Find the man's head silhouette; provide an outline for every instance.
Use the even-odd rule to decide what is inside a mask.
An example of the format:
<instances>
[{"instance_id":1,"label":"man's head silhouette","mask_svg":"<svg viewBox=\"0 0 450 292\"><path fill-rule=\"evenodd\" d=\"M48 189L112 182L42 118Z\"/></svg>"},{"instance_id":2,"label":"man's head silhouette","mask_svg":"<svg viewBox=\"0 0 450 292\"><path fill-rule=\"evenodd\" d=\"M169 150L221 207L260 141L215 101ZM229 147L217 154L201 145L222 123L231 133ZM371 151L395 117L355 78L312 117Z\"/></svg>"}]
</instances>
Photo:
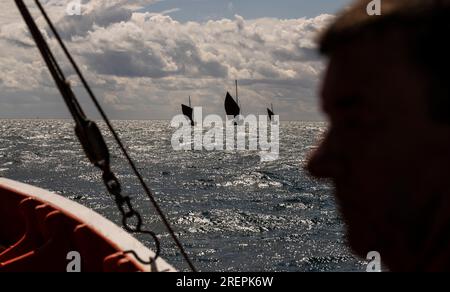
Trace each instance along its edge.
<instances>
[{"instance_id":1,"label":"man's head silhouette","mask_svg":"<svg viewBox=\"0 0 450 292\"><path fill-rule=\"evenodd\" d=\"M366 9L371 0L362 0L356 2L339 16L323 34L320 40L320 51L330 59L321 92L322 107L329 119L330 124L328 132L308 163L309 172L316 177L331 179L334 184L337 201L347 228L348 241L354 252L363 257L370 251L380 251L382 261L390 271L439 270L450 270L450 0L382 0L382 16L369 16Z\"/></svg>"}]
</instances>

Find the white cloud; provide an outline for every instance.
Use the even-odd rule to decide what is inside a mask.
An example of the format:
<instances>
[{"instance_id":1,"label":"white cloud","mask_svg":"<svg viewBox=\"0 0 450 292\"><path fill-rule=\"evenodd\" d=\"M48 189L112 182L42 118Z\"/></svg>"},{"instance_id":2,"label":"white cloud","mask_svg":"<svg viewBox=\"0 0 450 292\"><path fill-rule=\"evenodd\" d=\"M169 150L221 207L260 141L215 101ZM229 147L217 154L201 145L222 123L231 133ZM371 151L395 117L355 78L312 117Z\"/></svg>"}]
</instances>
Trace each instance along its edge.
<instances>
[{"instance_id":1,"label":"white cloud","mask_svg":"<svg viewBox=\"0 0 450 292\"><path fill-rule=\"evenodd\" d=\"M324 66L315 51L314 40L316 34L333 16L321 15L315 18L286 20L267 18L247 20L237 15L234 20L225 19L217 21L179 23L167 15L139 12L139 8L154 1L132 1L118 0L84 1L85 7L82 17L62 15L56 1L46 1L46 6L56 21L56 25L65 37L68 47L83 68L93 88L116 117L145 118L170 118L178 112L180 103L185 101L188 95L192 95L194 104L204 106L207 113L223 113L223 98L226 90L233 90L234 78L241 80L241 94L244 111L264 113L264 107L273 101L284 119L317 118L315 93L318 81ZM58 95L46 69L18 14L1 12L10 22L0 21L0 48L3 54L0 60L0 104L11 106L16 102L7 96L46 94L57 99ZM57 53L57 57L67 65L52 37L50 43ZM40 27L45 27L40 17L39 21ZM67 70L70 76L74 71Z\"/></svg>"}]
</instances>

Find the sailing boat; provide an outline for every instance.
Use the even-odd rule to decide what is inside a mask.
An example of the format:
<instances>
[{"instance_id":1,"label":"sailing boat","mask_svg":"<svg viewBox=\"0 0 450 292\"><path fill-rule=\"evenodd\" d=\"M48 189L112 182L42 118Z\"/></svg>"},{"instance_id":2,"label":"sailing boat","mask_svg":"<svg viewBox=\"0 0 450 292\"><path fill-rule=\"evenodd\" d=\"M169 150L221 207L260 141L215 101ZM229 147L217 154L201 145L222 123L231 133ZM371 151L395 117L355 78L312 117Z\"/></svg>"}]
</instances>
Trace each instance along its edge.
<instances>
[{"instance_id":1,"label":"sailing boat","mask_svg":"<svg viewBox=\"0 0 450 292\"><path fill-rule=\"evenodd\" d=\"M193 114L193 110L191 104L191 98L189 95L189 106L182 104L182 111L183 115L185 115L191 122L191 126L194 126Z\"/></svg>"},{"instance_id":2,"label":"sailing boat","mask_svg":"<svg viewBox=\"0 0 450 292\"><path fill-rule=\"evenodd\" d=\"M273 104L271 104L271 108L269 109L268 107L267 110L270 121L272 121L272 117L274 116Z\"/></svg>"},{"instance_id":3,"label":"sailing boat","mask_svg":"<svg viewBox=\"0 0 450 292\"><path fill-rule=\"evenodd\" d=\"M237 80L235 81L236 85L236 100L234 100L234 99L229 92L227 92L225 100L225 109L227 116L231 116L236 117L239 115L241 110L239 105L238 88L238 82Z\"/></svg>"}]
</instances>

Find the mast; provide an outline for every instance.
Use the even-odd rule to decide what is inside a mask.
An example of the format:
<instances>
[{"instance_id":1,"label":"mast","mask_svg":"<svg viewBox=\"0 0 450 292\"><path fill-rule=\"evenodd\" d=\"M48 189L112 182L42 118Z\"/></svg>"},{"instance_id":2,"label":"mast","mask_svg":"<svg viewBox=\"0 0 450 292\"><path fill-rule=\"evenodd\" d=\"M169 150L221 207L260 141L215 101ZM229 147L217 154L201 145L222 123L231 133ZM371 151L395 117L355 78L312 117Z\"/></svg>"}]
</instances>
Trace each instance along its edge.
<instances>
[{"instance_id":1,"label":"mast","mask_svg":"<svg viewBox=\"0 0 450 292\"><path fill-rule=\"evenodd\" d=\"M189 107L191 107L191 97L189 95Z\"/></svg>"},{"instance_id":2,"label":"mast","mask_svg":"<svg viewBox=\"0 0 450 292\"><path fill-rule=\"evenodd\" d=\"M271 103L271 108L272 112L274 112L273 105L273 103Z\"/></svg>"},{"instance_id":3,"label":"mast","mask_svg":"<svg viewBox=\"0 0 450 292\"><path fill-rule=\"evenodd\" d=\"M238 82L239 81L235 80L236 88L236 102L239 106L238 88Z\"/></svg>"}]
</instances>

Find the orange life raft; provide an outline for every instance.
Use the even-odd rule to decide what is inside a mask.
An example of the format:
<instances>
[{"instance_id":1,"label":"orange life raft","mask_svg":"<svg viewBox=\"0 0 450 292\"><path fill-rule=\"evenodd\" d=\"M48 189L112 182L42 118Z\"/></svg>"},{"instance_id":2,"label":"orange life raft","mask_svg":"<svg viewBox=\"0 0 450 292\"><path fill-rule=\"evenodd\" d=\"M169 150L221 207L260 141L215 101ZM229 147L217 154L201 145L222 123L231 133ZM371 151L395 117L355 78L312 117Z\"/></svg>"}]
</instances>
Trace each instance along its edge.
<instances>
[{"instance_id":1,"label":"orange life raft","mask_svg":"<svg viewBox=\"0 0 450 292\"><path fill-rule=\"evenodd\" d=\"M160 258L151 266L143 265L132 256L123 252L133 250L143 259L153 258L154 253L118 226L91 210L77 203L45 190L6 179L0 177L0 272L66 272L71 261L70 254L79 254L80 268L81 272L133 272L156 271L174 271L176 270Z\"/></svg>"}]
</instances>

